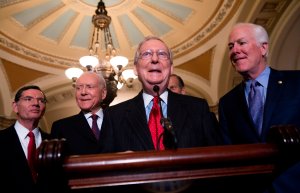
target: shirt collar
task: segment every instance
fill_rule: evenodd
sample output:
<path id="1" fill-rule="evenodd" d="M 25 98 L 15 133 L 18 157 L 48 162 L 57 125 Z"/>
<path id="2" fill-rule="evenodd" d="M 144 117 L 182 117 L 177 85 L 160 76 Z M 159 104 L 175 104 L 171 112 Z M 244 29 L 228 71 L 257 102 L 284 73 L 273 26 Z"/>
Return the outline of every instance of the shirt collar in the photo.
<path id="1" fill-rule="evenodd" d="M 103 109 L 101 108 L 94 114 L 98 115 L 98 117 L 103 117 Z M 84 115 L 86 119 L 90 118 L 92 115 L 92 113 L 90 112 L 86 113 Z"/>
<path id="2" fill-rule="evenodd" d="M 20 139 L 25 139 L 27 137 L 29 130 L 22 125 L 21 125 L 19 121 L 16 121 L 15 125 L 14 126 L 17 133 Z M 32 131 L 36 137 L 37 136 L 38 136 L 39 129 L 37 128 L 36 128 L 33 130 Z"/>
<path id="3" fill-rule="evenodd" d="M 270 75 L 270 68 L 268 65 L 265 69 L 256 79 L 264 88 L 267 88 L 269 75 Z"/>
<path id="4" fill-rule="evenodd" d="M 264 70 L 255 80 L 259 82 L 261 86 L 262 85 L 265 89 L 266 87 L 267 89 L 268 83 L 270 72 L 270 68 L 268 65 Z M 246 82 L 248 90 L 250 89 L 250 86 L 251 80 L 247 80 Z"/>
<path id="5" fill-rule="evenodd" d="M 144 106 L 146 108 L 152 100 L 154 97 L 154 96 L 148 94 L 144 92 L 143 91 Z M 164 103 L 167 104 L 168 100 L 168 91 L 166 90 L 159 96 Z"/>

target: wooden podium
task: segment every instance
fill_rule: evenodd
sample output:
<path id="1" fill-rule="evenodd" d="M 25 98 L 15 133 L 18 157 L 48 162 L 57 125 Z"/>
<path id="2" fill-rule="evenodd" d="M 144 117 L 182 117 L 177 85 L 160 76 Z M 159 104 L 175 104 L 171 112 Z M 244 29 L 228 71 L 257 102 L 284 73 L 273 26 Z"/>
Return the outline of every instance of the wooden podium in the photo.
<path id="1" fill-rule="evenodd" d="M 77 190 L 100 189 L 103 188 L 107 193 L 111 189 L 115 188 L 119 191 L 126 192 L 124 187 L 138 187 L 137 192 L 144 190 L 147 192 L 181 192 L 168 188 L 169 191 L 159 189 L 161 185 L 179 184 L 186 187 L 182 192 L 223 192 L 227 191 L 232 192 L 259 192 L 268 187 L 274 177 L 291 164 L 295 163 L 300 158 L 294 152 L 299 151 L 300 137 L 299 131 L 296 128 L 288 126 L 282 126 L 273 129 L 270 135 L 270 142 L 265 144 L 250 144 L 217 146 L 179 149 L 175 150 L 115 153 L 86 155 L 81 155 L 63 156 L 64 140 L 55 140 L 43 141 L 39 149 L 38 164 L 41 171 L 50 175 L 47 175 L 55 180 L 50 183 L 55 183 L 56 176 L 64 176 L 65 182 L 70 189 L 75 191 Z M 157 191 L 155 185 L 159 185 Z M 243 185 L 245 189 L 239 189 Z M 202 190 L 204 186 L 207 190 Z M 131 190 L 127 192 L 135 192 Z"/>

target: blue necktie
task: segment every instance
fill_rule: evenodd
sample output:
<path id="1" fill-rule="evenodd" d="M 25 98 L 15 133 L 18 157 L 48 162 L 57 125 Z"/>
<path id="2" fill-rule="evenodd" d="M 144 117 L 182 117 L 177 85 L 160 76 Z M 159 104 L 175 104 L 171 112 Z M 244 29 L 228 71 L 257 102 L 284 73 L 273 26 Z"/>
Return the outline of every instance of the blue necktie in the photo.
<path id="1" fill-rule="evenodd" d="M 255 80 L 252 80 L 251 82 L 249 95 L 248 98 L 249 107 L 249 111 L 252 117 L 253 122 L 260 136 L 262 128 L 263 112 L 263 104 L 262 95 L 259 89 L 260 83 Z"/>

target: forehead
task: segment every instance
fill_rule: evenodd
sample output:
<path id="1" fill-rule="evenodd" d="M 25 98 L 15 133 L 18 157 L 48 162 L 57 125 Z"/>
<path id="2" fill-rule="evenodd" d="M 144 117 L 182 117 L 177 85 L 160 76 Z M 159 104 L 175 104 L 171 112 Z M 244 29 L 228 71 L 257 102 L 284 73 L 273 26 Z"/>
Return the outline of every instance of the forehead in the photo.
<path id="1" fill-rule="evenodd" d="M 171 76 L 169 81 L 173 83 L 176 82 L 178 82 L 178 80 L 175 76 Z"/>
<path id="2" fill-rule="evenodd" d="M 252 28 L 251 28 L 247 26 L 239 26 L 241 27 L 237 27 L 232 30 L 229 37 L 229 41 L 231 42 L 236 41 L 242 39 L 254 39 L 254 36 Z"/>
<path id="3" fill-rule="evenodd" d="M 42 92 L 39 90 L 33 89 L 30 89 L 26 90 L 22 92 L 22 96 L 44 96 Z"/>
<path id="4" fill-rule="evenodd" d="M 88 74 L 84 74 L 77 79 L 76 84 L 94 84 L 98 82 L 98 76 L 96 74 L 92 73 Z"/>
<path id="5" fill-rule="evenodd" d="M 158 49 L 167 50 L 167 46 L 162 42 L 160 40 L 152 39 L 150 40 L 149 40 L 143 43 L 143 44 L 140 49 L 141 50 L 145 50 L 149 49 L 158 50 Z"/>

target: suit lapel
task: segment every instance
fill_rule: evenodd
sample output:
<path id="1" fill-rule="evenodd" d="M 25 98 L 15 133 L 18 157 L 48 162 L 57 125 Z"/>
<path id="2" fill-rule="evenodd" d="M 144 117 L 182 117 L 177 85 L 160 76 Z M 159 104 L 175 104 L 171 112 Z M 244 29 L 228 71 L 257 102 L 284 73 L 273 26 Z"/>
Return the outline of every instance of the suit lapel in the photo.
<path id="1" fill-rule="evenodd" d="M 187 112 L 189 111 L 184 110 L 185 106 L 181 100 L 180 97 L 177 97 L 176 94 L 172 93 L 173 92 L 168 92 L 168 102 L 167 115 L 170 119 L 172 123 L 172 125 L 175 131 L 177 136 L 180 136 L 182 131 L 180 128 L 185 128 L 184 124 L 187 118 Z"/>
<path id="2" fill-rule="evenodd" d="M 146 116 L 146 112 L 144 107 L 144 103 L 142 93 L 141 91 L 136 97 L 132 99 L 132 100 L 127 107 L 126 111 L 128 123 L 129 123 L 129 128 L 133 130 L 133 133 L 135 133 L 138 139 L 144 147 L 145 149 L 154 148 L 150 132 L 148 126 Z"/>
<path id="3" fill-rule="evenodd" d="M 15 159 L 11 162 L 14 164 L 16 164 L 15 168 L 17 168 L 16 170 L 20 172 L 17 177 L 21 180 L 22 176 L 23 178 L 24 181 L 24 177 L 28 180 L 32 182 L 33 182 L 31 177 L 30 168 L 29 170 L 27 159 L 23 150 L 22 147 L 21 143 L 17 134 L 15 130 L 14 126 L 12 126 L 8 128 L 7 127 L 9 135 L 8 133 L 9 136 L 7 137 L 10 150 L 11 151 L 13 152 L 13 157 L 9 158 L 11 159 Z"/>
<path id="4" fill-rule="evenodd" d="M 245 130 L 248 128 L 251 130 L 247 131 L 244 132 L 248 132 L 255 133 L 255 134 L 259 139 L 259 135 L 255 126 L 253 122 L 252 117 L 248 109 L 248 106 L 245 95 L 245 83 L 244 81 L 239 85 L 238 89 L 236 101 L 238 104 L 238 106 L 236 107 L 240 108 L 235 111 L 236 110 L 232 110 L 236 112 L 240 112 L 243 114 L 241 115 L 236 115 L 236 117 L 240 117 L 240 116 L 244 117 L 246 123 L 243 122 L 243 120 L 240 120 L 242 125 L 244 124 L 249 125 L 249 127 L 241 128 Z M 235 102 L 234 100 L 233 103 Z"/>
<path id="5" fill-rule="evenodd" d="M 263 131 L 261 131 L 265 134 L 269 130 L 271 117 L 274 112 L 274 107 L 275 109 L 276 105 L 282 94 L 283 87 L 285 83 L 283 78 L 282 74 L 278 71 L 271 69 L 271 71 L 269 79 L 267 92 L 266 99 L 264 107 Z"/>
<path id="6" fill-rule="evenodd" d="M 15 154 L 20 155 L 20 159 L 22 157 L 23 162 L 27 164 L 27 160 L 23 150 L 22 147 L 22 146 L 16 131 L 14 127 L 10 127 L 9 130 L 10 128 L 9 132 L 11 136 L 8 138 L 13 140 L 10 141 L 13 143 L 12 146 L 16 146 L 15 147 L 14 151 L 18 152 Z"/>
<path id="7" fill-rule="evenodd" d="M 93 133 L 85 117 L 83 112 L 81 111 L 79 114 L 74 117 L 75 119 L 72 124 L 74 124 L 74 128 L 76 128 L 76 130 L 79 134 L 85 138 L 86 138 L 95 142 L 97 142 L 96 138 L 95 138 Z"/>
<path id="8" fill-rule="evenodd" d="M 254 123 L 253 123 L 251 115 L 248 109 L 248 107 L 245 95 L 245 82 L 242 82 L 239 87 L 238 90 L 238 94 L 237 101 L 239 104 L 239 108 L 241 108 L 242 109 L 243 117 L 245 117 L 247 122 L 252 126 L 252 127 L 256 132 L 255 126 L 254 128 Z M 239 111 L 240 110 L 236 111 L 239 112 Z"/>

